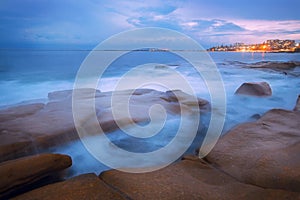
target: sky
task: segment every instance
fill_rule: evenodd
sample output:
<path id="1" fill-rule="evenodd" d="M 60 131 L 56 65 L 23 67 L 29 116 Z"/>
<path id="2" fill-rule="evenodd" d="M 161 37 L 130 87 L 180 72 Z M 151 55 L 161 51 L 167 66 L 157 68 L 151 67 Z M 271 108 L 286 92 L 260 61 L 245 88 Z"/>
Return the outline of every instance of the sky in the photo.
<path id="1" fill-rule="evenodd" d="M 206 48 L 216 45 L 242 42 L 247 44 L 260 43 L 268 39 L 287 39 L 300 40 L 300 17 L 299 12 L 300 0 L 253 0 L 249 1 L 235 0 L 143 0 L 135 0 L 129 1 L 119 0 L 0 0 L 0 48 L 90 48 L 94 47 L 102 41 L 120 32 L 145 27 L 158 27 L 167 28 L 181 32 L 194 39 Z"/>

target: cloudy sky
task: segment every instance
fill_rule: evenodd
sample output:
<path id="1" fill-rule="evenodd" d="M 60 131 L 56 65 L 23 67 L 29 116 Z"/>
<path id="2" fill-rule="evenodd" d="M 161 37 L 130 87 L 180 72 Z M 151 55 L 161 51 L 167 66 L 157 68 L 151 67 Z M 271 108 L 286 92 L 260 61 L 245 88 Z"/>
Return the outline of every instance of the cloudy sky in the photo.
<path id="1" fill-rule="evenodd" d="M 159 27 L 168 28 L 179 31 L 193 38 L 205 47 L 218 44 L 228 44 L 237 42 L 252 43 L 259 43 L 269 39 L 289 39 L 300 40 L 300 17 L 299 12 L 300 0 L 253 0 L 249 1 L 233 0 L 154 0 L 148 1 L 134 0 L 130 1 L 118 0 L 1 0 L 0 5 L 0 48 L 41 48 L 45 47 L 62 48 L 90 48 L 114 34 L 135 28 L 150 27 Z"/>

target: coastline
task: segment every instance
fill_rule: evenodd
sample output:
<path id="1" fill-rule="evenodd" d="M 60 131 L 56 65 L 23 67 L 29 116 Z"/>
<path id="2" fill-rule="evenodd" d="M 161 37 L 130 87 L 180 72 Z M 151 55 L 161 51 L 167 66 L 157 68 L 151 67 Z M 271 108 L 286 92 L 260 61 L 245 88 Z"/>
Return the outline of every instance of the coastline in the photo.
<path id="1" fill-rule="evenodd" d="M 208 50 L 207 48 L 207 52 L 230 52 L 245 53 L 277 53 L 275 54 L 280 53 L 278 54 L 283 53 L 296 53 L 294 54 L 300 53 L 300 51 L 216 51 Z"/>
<path id="2" fill-rule="evenodd" d="M 53 147 L 63 145 L 70 141 L 78 141 L 71 114 L 71 90 L 64 91 L 55 91 L 48 94 L 48 100 L 44 102 L 37 102 L 23 103 L 0 110 L 1 143 L 0 148 L 2 162 L 0 166 L 0 170 L 5 174 L 9 170 L 14 172 L 18 171 L 16 179 L 7 178 L 2 180 L 3 189 L 1 193 L 2 197 L 16 197 L 16 199 L 29 199 L 34 196 L 44 199 L 49 198 L 70 198 L 74 199 L 95 198 L 138 199 L 144 197 L 151 198 L 154 193 L 156 198 L 165 199 L 180 199 L 219 198 L 223 197 L 235 199 L 271 198 L 275 199 L 290 198 L 300 198 L 298 174 L 297 169 L 299 164 L 298 153 L 300 148 L 297 142 L 300 137 L 299 128 L 299 112 L 300 101 L 298 100 L 294 110 L 272 109 L 261 116 L 257 114 L 250 122 L 242 123 L 229 130 L 219 141 L 211 153 L 202 160 L 196 155 L 185 155 L 182 159 L 161 170 L 149 173 L 133 174 L 110 170 L 94 174 L 81 173 L 64 181 L 63 180 L 68 170 L 62 170 L 70 165 L 71 158 L 74 166 L 78 164 L 72 154 L 62 155 L 47 151 Z M 172 94 L 176 93 L 185 100 L 184 110 L 192 113 L 193 107 L 187 95 L 179 91 L 171 91 L 163 92 L 150 89 L 141 89 L 133 93 L 138 103 L 134 105 L 139 109 L 134 109 L 134 113 L 142 108 L 148 111 L 149 103 L 159 103 L 164 105 L 169 114 L 173 116 L 178 115 L 178 103 Z M 264 61 L 253 63 L 237 63 L 250 70 L 279 70 L 277 76 L 281 78 L 293 78 L 289 71 L 299 66 L 299 62 L 290 61 L 284 62 Z M 99 100 L 99 111 L 103 108 L 108 109 L 107 100 L 112 92 L 104 92 L 87 89 L 83 93 L 82 100 L 91 97 L 90 92 L 95 93 L 95 97 Z M 115 123 L 109 114 L 102 118 L 103 113 L 99 112 L 106 131 L 110 132 L 118 129 Z M 20 162 L 29 163 L 32 168 L 44 166 L 45 171 L 28 174 L 29 170 L 17 168 Z M 133 114 L 134 122 L 145 122 L 149 121 L 149 116 L 140 113 L 148 113 L 143 111 Z M 204 113 L 209 112 L 209 102 L 199 98 L 198 104 Z M 236 100 L 243 102 L 244 96 L 236 96 Z M 131 93 L 133 91 L 119 91 L 120 95 Z M 268 94 L 268 98 L 272 100 L 272 93 Z M 47 182 L 43 181 L 45 177 L 50 177 Z M 257 102 L 257 98 L 263 97 L 250 97 Z M 279 145 L 281 140 L 285 141 L 283 145 Z M 236 193 L 236 187 L 241 193 Z M 274 152 L 279 155 L 273 157 Z M 58 162 L 61 167 L 56 168 Z M 85 184 L 89 187 L 80 187 Z M 18 187 L 14 185 L 19 182 Z M 286 75 L 281 72 L 288 72 Z"/>
<path id="3" fill-rule="evenodd" d="M 70 198 L 74 199 L 95 198 L 137 199 L 141 198 L 178 199 L 187 198 L 192 199 L 207 198 L 211 199 L 224 198 L 237 199 L 270 198 L 274 199 L 291 198 L 300 198 L 299 183 L 300 183 L 298 166 L 300 161 L 298 153 L 300 149 L 300 133 L 298 128 L 300 124 L 300 95 L 293 110 L 272 109 L 256 121 L 240 124 L 232 129 L 222 137 L 209 155 L 202 159 L 195 155 L 184 156 L 181 161 L 174 163 L 163 169 L 149 173 L 131 174 L 115 170 L 104 171 L 98 176 L 94 174 L 83 174 L 59 183 L 53 180 L 43 187 L 33 184 L 37 188 L 22 194 L 16 192 L 15 182 L 11 182 L 13 194 L 21 194 L 14 199 L 29 199 L 33 197 L 41 199 L 54 198 Z M 16 170 L 20 162 L 27 163 L 21 166 L 25 169 L 29 163 L 31 170 L 21 170 L 18 176 L 28 177 L 32 177 L 36 180 L 46 176 L 49 172 L 59 174 L 62 168 L 67 168 L 70 164 L 69 157 L 62 155 L 52 155 L 40 154 L 0 163 L 0 173 L 6 170 Z M 51 169 L 49 161 L 43 161 L 53 156 L 58 156 L 62 163 L 66 163 L 55 169 Z M 42 163 L 49 169 L 37 175 L 27 174 L 36 167 L 35 163 Z M 2 185 L 10 187 L 6 183 L 12 179 L 2 179 Z M 6 193 L 0 193 L 6 197 L 10 194 L 6 188 Z M 28 184 L 26 178 L 23 187 Z M 52 165 L 57 166 L 56 160 Z M 82 187 L 85 183 L 88 187 Z"/>

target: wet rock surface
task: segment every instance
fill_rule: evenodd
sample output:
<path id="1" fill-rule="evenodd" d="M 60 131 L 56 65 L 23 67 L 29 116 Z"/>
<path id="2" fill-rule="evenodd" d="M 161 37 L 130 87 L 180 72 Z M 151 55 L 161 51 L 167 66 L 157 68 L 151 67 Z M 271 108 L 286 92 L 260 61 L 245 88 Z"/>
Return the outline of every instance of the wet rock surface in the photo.
<path id="1" fill-rule="evenodd" d="M 244 83 L 236 90 L 235 94 L 242 95 L 258 96 L 259 97 L 271 96 L 272 94 L 272 90 L 270 86 L 267 82 L 246 82 L 248 83 Z"/>
<path id="2" fill-rule="evenodd" d="M 291 111 L 279 109 L 274 109 L 269 111 L 258 120 L 254 122 L 242 124 L 229 131 L 225 136 L 220 139 L 214 148 L 206 158 L 214 166 L 242 182 L 266 188 L 291 190 L 290 191 L 300 192 L 300 117 L 300 113 L 296 111 Z"/>
<path id="3" fill-rule="evenodd" d="M 277 70 L 287 70 L 292 69 L 298 66 L 300 66 L 300 62 L 296 61 L 283 62 L 265 61 L 261 61 L 263 62 L 252 63 L 254 64 L 248 64 L 247 67 L 252 68 L 267 68 Z"/>
<path id="4" fill-rule="evenodd" d="M 248 184 L 240 182 L 213 167 L 197 157 L 189 156 L 189 157 L 178 163 L 169 166 L 163 169 L 157 171 L 139 174 L 133 174 L 112 170 L 104 172 L 99 177 L 108 184 L 111 185 L 127 195 L 132 199 L 273 199 L 296 198 L 300 198 L 300 194 L 281 190 L 266 189 Z"/>
<path id="5" fill-rule="evenodd" d="M 300 199 L 300 122 L 299 97 L 293 110 L 273 109 L 267 112 L 256 121 L 242 124 L 237 126 L 224 135 L 209 154 L 203 160 L 195 156 L 185 156 L 182 160 L 162 169 L 146 173 L 127 173 L 116 170 L 103 171 L 98 177 L 94 174 L 84 174 L 64 181 L 51 184 L 42 187 L 38 186 L 32 188 L 32 190 L 18 195 L 14 199 L 273 199 Z M 1 185 L 0 198 L 6 197 L 10 193 L 16 194 L 19 189 L 48 175 L 62 170 L 71 165 L 71 158 L 64 155 L 48 154 L 36 155 L 0 163 Z M 43 112 L 47 113 L 56 120 L 53 124 L 58 123 L 59 119 L 54 117 L 66 106 L 70 110 L 69 104 L 71 96 L 69 90 L 49 95 L 51 101 L 46 104 L 32 104 L 24 110 L 16 110 L 12 109 L 6 110 L 8 117 L 1 113 L 1 127 L 4 127 L 5 122 L 11 122 L 1 131 L 2 144 L 11 144 L 11 149 L 23 149 L 30 145 L 26 144 L 28 138 L 35 139 L 42 132 L 26 132 L 30 130 L 39 130 L 40 125 L 31 127 L 25 124 L 25 132 L 12 126 L 12 121 L 24 119 L 32 122 L 38 119 L 35 117 L 29 120 L 32 116 L 43 116 Z M 207 106 L 207 101 L 198 99 L 196 103 L 187 95 L 180 91 L 164 92 L 144 89 L 133 91 L 120 91 L 117 95 L 122 97 L 123 95 L 134 94 L 132 99 L 136 120 L 147 119 L 148 115 L 139 116 L 154 103 L 159 102 L 162 106 L 167 107 L 166 111 L 172 114 L 178 114 L 178 99 L 183 105 L 184 112 L 193 112 L 196 106 Z M 101 117 L 105 116 L 102 120 L 107 118 L 108 130 L 112 129 L 110 123 L 110 115 L 102 115 L 109 112 L 110 106 L 107 101 L 111 94 L 98 92 L 96 94 L 96 104 L 98 119 L 101 124 Z M 80 101 L 84 102 L 91 97 L 89 93 L 82 95 Z M 56 126 L 44 135 L 56 133 Z M 19 138 L 21 142 L 15 139 L 15 146 L 13 138 Z M 67 125 L 71 121 L 61 122 Z M 11 140 L 4 141 L 11 136 Z M 5 151 L 5 145 L 1 149 Z"/>
<path id="6" fill-rule="evenodd" d="M 68 141 L 78 139 L 78 136 L 75 128 L 72 110 L 72 90 L 49 92 L 49 101 L 45 104 L 40 103 L 13 107 L 6 109 L 0 111 L 0 161 L 3 161 L 31 154 L 53 146 L 63 144 Z M 112 92 L 102 92 L 92 89 L 80 89 L 77 98 L 76 103 L 80 104 L 80 112 L 82 123 L 88 126 L 98 126 L 100 122 L 103 131 L 108 132 L 118 129 L 120 125 L 127 125 L 136 122 L 150 121 L 149 110 L 154 104 L 159 104 L 164 107 L 167 113 L 174 115 L 178 114 L 182 111 L 186 113 L 192 112 L 198 105 L 205 110 L 209 107 L 209 103 L 199 98 L 196 103 L 192 101 L 190 96 L 180 91 L 176 91 L 176 97 L 183 101 L 181 108 L 178 101 L 175 101 L 174 95 L 169 96 L 171 92 L 162 92 L 149 89 L 144 89 L 120 91 L 114 93 L 114 97 L 117 100 L 113 107 L 118 111 L 118 116 L 113 116 L 111 102 L 112 96 Z M 95 105 L 97 120 L 94 124 L 89 123 L 93 113 L 87 112 L 91 106 L 91 99 L 95 96 Z M 126 115 L 127 107 L 129 107 L 130 116 Z M 129 106 L 127 105 L 129 98 Z"/>
<path id="7" fill-rule="evenodd" d="M 83 174 L 65 181 L 47 185 L 17 196 L 13 199 L 101 199 L 300 199 L 300 193 L 277 189 L 268 189 L 241 182 L 215 168 L 210 164 L 202 160 L 195 156 L 186 156 L 183 160 L 160 170 L 146 173 L 127 173 L 116 170 L 111 170 L 101 173 L 98 178 L 95 174 Z"/>
<path id="8" fill-rule="evenodd" d="M 58 200 L 64 200 L 68 199 L 77 200 L 89 199 L 90 200 L 109 199 L 113 199 L 117 200 L 122 199 L 127 199 L 119 193 L 115 191 L 98 178 L 95 174 L 85 174 L 72 178 L 66 181 L 48 185 L 31 191 L 22 195 L 20 195 L 12 199 L 19 200 L 32 200 L 36 199 L 51 200 L 55 199 Z"/>
<path id="9" fill-rule="evenodd" d="M 37 155 L 25 157 L 14 160 L 4 162 L 0 163 L 0 178 L 1 176 L 0 185 L 0 198 L 3 198 L 13 193 L 20 191 L 38 181 L 48 176 L 52 176 L 69 167 L 72 165 L 72 161 L 70 157 L 66 155 L 56 154 L 41 154 Z"/>
<path id="10" fill-rule="evenodd" d="M 300 62 L 298 61 L 281 62 L 267 61 L 261 61 L 263 62 L 259 62 L 250 64 L 243 63 L 239 63 L 242 67 L 254 69 L 263 70 L 270 70 L 276 72 L 282 73 L 286 75 L 296 76 L 296 77 L 300 76 L 300 69 L 299 71 L 300 66 Z"/>

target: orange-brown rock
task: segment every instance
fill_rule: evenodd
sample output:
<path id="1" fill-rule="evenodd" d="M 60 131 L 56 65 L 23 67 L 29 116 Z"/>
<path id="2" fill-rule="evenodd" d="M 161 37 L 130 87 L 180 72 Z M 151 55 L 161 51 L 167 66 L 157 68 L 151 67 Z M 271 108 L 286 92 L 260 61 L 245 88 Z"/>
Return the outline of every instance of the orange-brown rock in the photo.
<path id="1" fill-rule="evenodd" d="M 21 190 L 27 186 L 32 184 L 46 177 L 58 172 L 71 166 L 72 165 L 72 161 L 70 157 L 66 155 L 54 154 L 41 154 L 37 155 L 25 157 L 14 160 L 7 161 L 0 164 L 0 198 L 8 195 L 11 193 L 15 193 L 19 190 Z"/>
<path id="2" fill-rule="evenodd" d="M 0 161 L 3 161 L 38 152 L 46 148 L 64 143 L 78 138 L 74 123 L 72 108 L 72 90 L 50 92 L 48 96 L 49 102 L 45 104 L 33 104 L 14 107 L 0 111 Z M 87 124 L 87 126 L 97 126 L 101 125 L 102 129 L 107 132 L 120 128 L 116 123 L 116 119 L 125 126 L 135 122 L 144 122 L 150 120 L 149 110 L 152 105 L 159 104 L 163 106 L 168 114 L 174 115 L 179 114 L 182 109 L 185 113 L 193 112 L 198 105 L 201 108 L 207 108 L 208 102 L 201 99 L 196 99 L 199 103 L 191 101 L 191 97 L 183 92 L 176 90 L 176 96 L 182 100 L 182 106 L 177 102 L 172 101 L 174 95 L 170 96 L 168 92 L 162 92 L 149 89 L 128 90 L 115 92 L 115 96 L 118 101 L 113 105 L 120 115 L 115 118 L 113 116 L 111 102 L 112 92 L 102 92 L 92 89 L 79 89 L 78 103 L 80 103 L 81 114 L 82 118 L 82 124 Z M 94 93 L 95 93 L 95 107 L 97 115 L 97 119 L 96 123 L 90 124 L 90 119 L 93 113 L 85 112 Z M 125 116 L 121 114 L 126 109 L 127 98 L 130 94 L 130 100 L 129 104 L 130 116 Z"/>
<path id="3" fill-rule="evenodd" d="M 33 114 L 40 110 L 44 107 L 44 104 L 42 103 L 33 103 L 35 104 L 20 105 L 13 107 L 0 110 L 0 120 L 1 122 L 10 120 L 21 117 L 25 117 Z"/>
<path id="4" fill-rule="evenodd" d="M 209 165 L 196 157 L 192 157 L 179 162 L 157 171 L 139 174 L 132 174 L 114 170 L 104 172 L 99 176 L 103 181 L 125 194 L 132 199 L 214 199 L 295 199 L 300 198 L 300 194 L 282 190 L 278 190 L 266 189 L 248 184 L 242 183 Z"/>
<path id="5" fill-rule="evenodd" d="M 15 200 L 37 200 L 35 199 L 44 200 L 81 200 L 85 199 L 92 200 L 101 200 L 99 199 L 108 200 L 112 199 L 116 200 L 123 199 L 127 199 L 113 189 L 108 186 L 102 181 L 94 174 L 85 174 L 70 179 L 66 181 L 48 185 L 31 191 L 13 198 Z"/>
<path id="6" fill-rule="evenodd" d="M 206 158 L 211 163 L 218 168 L 228 174 L 243 182 L 259 186 L 264 188 L 283 189 L 293 191 L 300 192 L 300 116 L 300 112 L 278 109 L 274 109 L 269 111 L 258 120 L 253 122 L 242 124 L 234 128 L 222 137 Z"/>

